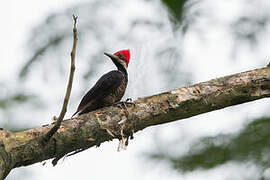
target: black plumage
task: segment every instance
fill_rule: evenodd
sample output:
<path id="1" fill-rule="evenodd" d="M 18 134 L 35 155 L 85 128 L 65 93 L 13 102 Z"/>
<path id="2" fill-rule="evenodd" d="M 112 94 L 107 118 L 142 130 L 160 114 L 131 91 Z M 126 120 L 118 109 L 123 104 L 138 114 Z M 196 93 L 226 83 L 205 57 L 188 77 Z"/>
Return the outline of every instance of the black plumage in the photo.
<path id="1" fill-rule="evenodd" d="M 106 106 L 109 106 L 115 103 L 120 101 L 123 96 L 125 92 L 128 81 L 128 76 L 126 68 L 129 61 L 125 61 L 126 56 L 123 54 L 114 55 L 117 53 L 113 55 L 105 53 L 105 55 L 109 56 L 113 62 L 116 66 L 118 70 L 114 70 L 107 73 L 102 76 L 96 83 L 86 94 L 82 99 L 78 107 L 76 112 L 73 115 L 73 116 L 77 114 L 80 115 Z M 128 60 L 129 60 L 129 56 L 128 55 Z M 128 50 L 123 50 L 126 51 Z"/>

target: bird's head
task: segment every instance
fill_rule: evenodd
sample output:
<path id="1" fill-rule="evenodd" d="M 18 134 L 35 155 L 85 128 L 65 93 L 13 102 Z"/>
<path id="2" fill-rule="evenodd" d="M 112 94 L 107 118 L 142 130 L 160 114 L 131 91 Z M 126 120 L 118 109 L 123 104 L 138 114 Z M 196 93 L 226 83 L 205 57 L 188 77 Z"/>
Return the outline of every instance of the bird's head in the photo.
<path id="1" fill-rule="evenodd" d="M 127 68 L 129 63 L 130 57 L 130 51 L 129 49 L 127 50 L 121 50 L 113 54 L 105 53 L 103 53 L 112 59 L 112 60 L 116 65 L 117 66 L 116 62 L 117 63 L 118 63 L 122 65 L 123 67 Z"/>

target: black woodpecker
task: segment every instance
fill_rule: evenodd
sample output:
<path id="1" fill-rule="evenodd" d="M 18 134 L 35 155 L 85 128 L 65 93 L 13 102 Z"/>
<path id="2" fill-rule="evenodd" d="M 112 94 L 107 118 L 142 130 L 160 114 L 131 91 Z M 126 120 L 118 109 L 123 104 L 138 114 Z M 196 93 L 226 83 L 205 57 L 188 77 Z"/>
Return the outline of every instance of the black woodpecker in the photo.
<path id="1" fill-rule="evenodd" d="M 130 51 L 128 50 L 122 50 L 113 54 L 105 53 L 104 54 L 110 58 L 116 66 L 118 70 L 114 70 L 107 73 L 102 76 L 96 83 L 86 94 L 82 99 L 78 107 L 76 112 L 72 115 L 72 117 L 76 115 L 76 114 L 80 115 L 89 112 L 103 107 L 112 105 L 115 103 L 120 101 L 123 96 L 125 92 L 128 81 L 127 67 L 128 67 L 130 56 Z"/>

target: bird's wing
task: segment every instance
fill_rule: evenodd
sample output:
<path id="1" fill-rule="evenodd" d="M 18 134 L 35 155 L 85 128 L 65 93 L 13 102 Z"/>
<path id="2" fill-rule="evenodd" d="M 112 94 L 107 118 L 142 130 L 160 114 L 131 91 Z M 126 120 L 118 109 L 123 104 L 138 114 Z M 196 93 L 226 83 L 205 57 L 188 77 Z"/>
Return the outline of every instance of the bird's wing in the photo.
<path id="1" fill-rule="evenodd" d="M 85 108 L 89 102 L 94 101 L 92 100 L 102 99 L 108 95 L 112 92 L 116 90 L 116 88 L 120 85 L 122 81 L 123 75 L 121 72 L 114 70 L 116 71 L 111 71 L 103 75 L 96 83 L 87 93 L 83 98 L 80 103 L 77 109 L 77 110 L 73 116 Z"/>

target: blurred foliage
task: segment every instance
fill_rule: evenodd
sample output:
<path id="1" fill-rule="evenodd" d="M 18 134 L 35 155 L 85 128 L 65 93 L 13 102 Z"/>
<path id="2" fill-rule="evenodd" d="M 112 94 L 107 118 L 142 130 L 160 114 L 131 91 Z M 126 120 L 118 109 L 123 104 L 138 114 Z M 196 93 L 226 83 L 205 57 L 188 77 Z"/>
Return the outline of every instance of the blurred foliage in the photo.
<path id="1" fill-rule="evenodd" d="M 260 47 L 264 46 L 265 42 L 264 41 L 264 37 L 268 36 L 268 32 L 270 19 L 269 7 L 269 3 L 267 3 L 263 0 L 255 1 L 250 0 L 246 0 L 243 4 L 243 11 L 239 17 L 239 18 L 235 19 L 229 26 L 230 31 L 233 36 L 234 40 L 232 48 L 232 55 L 234 56 L 237 54 L 238 50 L 244 47 L 244 46 L 248 46 L 251 50 L 255 50 Z"/>
<path id="2" fill-rule="evenodd" d="M 13 104 L 24 103 L 25 103 L 30 100 L 34 98 L 34 96 L 32 95 L 27 95 L 19 92 L 13 95 L 9 95 L 8 97 L 4 97 L 0 98 L 0 108 L 2 108 L 3 109 L 13 105 Z"/>
<path id="3" fill-rule="evenodd" d="M 41 64 L 46 68 L 46 61 L 51 62 L 51 67 L 55 67 L 61 70 L 61 68 L 66 67 L 63 65 L 68 56 L 63 59 L 63 50 L 67 56 L 69 54 L 68 50 L 70 49 L 67 42 L 71 41 L 72 34 L 71 25 L 72 21 L 71 16 L 74 12 L 79 18 L 79 46 L 78 46 L 81 58 L 85 60 L 90 68 L 89 68 L 84 72 L 83 77 L 87 80 L 95 74 L 98 69 L 104 65 L 105 61 L 100 59 L 102 54 L 107 49 L 112 49 L 111 44 L 124 44 L 136 46 L 140 42 L 136 38 L 137 34 L 135 30 L 141 32 L 137 28 L 146 29 L 154 29 L 159 31 L 163 34 L 166 34 L 164 21 L 150 17 L 132 17 L 129 22 L 125 26 L 126 31 L 114 28 L 115 24 L 114 19 L 102 13 L 105 9 L 118 9 L 118 2 L 109 0 L 101 0 L 97 1 L 93 0 L 85 3 L 79 3 L 75 6 L 65 9 L 61 12 L 54 13 L 48 16 L 44 22 L 42 22 L 34 28 L 27 43 L 31 51 L 31 55 L 22 68 L 19 75 L 22 78 L 26 78 L 32 68 L 33 70 L 34 65 Z M 191 81 L 189 72 L 181 67 L 181 55 L 179 49 L 182 44 L 175 44 L 175 46 L 179 46 L 179 48 L 172 47 L 163 43 L 163 46 L 155 47 L 156 57 L 159 61 L 155 62 L 168 62 L 168 56 L 171 63 L 159 66 L 161 76 L 168 80 L 168 86 L 177 87 L 179 83 L 173 86 L 171 82 L 187 82 Z M 170 19 L 176 28 L 180 24 L 186 22 L 186 28 L 188 25 L 188 16 L 183 16 L 187 9 L 196 3 L 188 3 L 188 0 L 178 2 L 174 1 L 171 2 L 163 0 L 163 4 L 167 6 L 172 15 Z M 61 26 L 57 25 L 61 21 Z M 165 42 L 167 41 L 164 35 Z M 57 64 L 56 66 L 52 64 Z"/>
<path id="4" fill-rule="evenodd" d="M 29 69 L 34 62 L 38 60 L 40 56 L 41 56 L 47 51 L 52 48 L 57 47 L 59 43 L 63 40 L 65 36 L 63 35 L 59 35 L 61 36 L 51 37 L 50 39 L 47 44 L 46 44 L 35 51 L 35 52 L 32 56 L 25 64 L 22 68 L 19 74 L 20 77 L 25 77 L 25 76 L 29 71 Z"/>
<path id="5" fill-rule="evenodd" d="M 254 42 L 252 44 L 256 45 L 256 41 L 257 42 L 259 37 L 263 31 L 264 31 L 269 20 L 269 17 L 265 17 L 252 16 L 254 17 L 243 16 L 235 21 L 232 25 L 234 27 L 236 27 L 232 29 L 234 30 L 235 38 L 241 40 Z"/>
<path id="6" fill-rule="evenodd" d="M 249 45 L 250 49 L 255 49 L 261 46 L 258 46 L 258 42 L 267 34 L 268 26 L 270 21 L 269 6 L 264 0 L 255 1 L 249 0 L 245 0 L 242 4 L 242 8 L 243 10 L 238 17 L 228 24 L 224 23 L 224 28 L 228 27 L 231 35 L 233 35 L 233 42 L 232 55 L 236 54 L 240 47 L 244 45 Z M 203 7 L 203 4 L 210 4 L 210 1 L 204 0 L 199 1 L 193 0 L 162 0 L 163 4 L 167 7 L 170 14 L 170 19 L 173 25 L 176 29 L 180 28 L 183 33 L 186 33 L 192 25 L 204 18 L 211 19 L 210 23 L 211 22 L 214 24 L 220 23 L 215 14 L 211 14 L 212 9 Z M 212 24 L 206 24 L 207 27 L 200 27 L 203 28 L 209 28 Z M 197 28 L 199 35 L 202 31 Z"/>
<path id="7" fill-rule="evenodd" d="M 23 112 L 24 113 L 23 109 L 27 107 L 31 107 L 33 109 L 42 107 L 43 104 L 37 95 L 31 94 L 22 88 L 18 89 L 15 87 L 10 87 L 10 86 L 3 83 L 0 83 L 0 127 L 14 132 L 24 130 L 27 128 L 27 125 L 22 126 L 22 122 L 18 123 L 18 117 L 22 118 L 20 120 L 24 119 L 20 116 Z"/>
<path id="8" fill-rule="evenodd" d="M 59 72 L 63 72 L 63 68 L 69 53 L 70 46 L 67 46 L 72 39 L 72 32 L 71 28 L 72 24 L 71 15 L 74 13 L 79 16 L 79 46 L 82 59 L 86 60 L 88 65 L 96 68 L 88 68 L 84 73 L 83 77 L 88 80 L 98 69 L 104 65 L 104 60 L 101 60 L 101 54 L 108 49 L 112 49 L 111 45 L 125 44 L 137 46 L 137 43 L 141 44 L 137 38 L 135 31 L 139 28 L 143 29 L 147 28 L 160 31 L 162 35 L 169 32 L 163 30 L 166 25 L 163 21 L 152 17 L 143 17 L 137 16 L 130 18 L 128 24 L 124 24 L 126 31 L 114 27 L 117 20 L 112 16 L 108 17 L 105 12 L 109 9 L 113 9 L 118 10 L 121 2 L 109 0 L 93 0 L 88 2 L 80 3 L 70 8 L 64 9 L 63 11 L 54 13 L 48 16 L 44 22 L 42 22 L 34 28 L 27 44 L 31 51 L 30 57 L 25 63 L 20 72 L 20 77 L 25 78 L 30 70 L 37 61 L 46 67 L 46 62 L 49 62 L 48 69 L 52 70 L 51 67 L 59 68 Z M 181 68 L 181 51 L 182 47 L 180 34 L 185 35 L 190 29 L 195 28 L 199 35 L 203 36 L 204 32 L 213 25 L 222 24 L 213 12 L 215 11 L 210 1 L 204 0 L 161 0 L 161 2 L 168 11 L 171 24 L 175 34 L 175 40 L 176 44 L 172 48 L 170 43 L 166 44 L 162 47 L 155 47 L 156 58 L 161 60 L 159 62 L 164 61 L 163 57 L 169 57 L 165 54 L 172 52 L 174 59 L 169 59 L 175 63 L 158 66 L 161 70 L 161 75 L 170 82 L 178 76 L 178 83 L 182 80 L 190 81 L 191 74 L 188 70 Z M 234 37 L 232 51 L 232 55 L 235 55 L 239 47 L 243 47 L 243 43 L 249 44 L 251 48 L 255 48 L 258 41 L 263 36 L 269 22 L 269 17 L 268 8 L 262 0 L 254 2 L 248 0 L 244 0 L 242 4 L 244 11 L 239 13 L 239 16 L 231 22 L 223 22 L 222 26 L 229 29 L 229 33 Z M 261 9 L 259 13 L 253 9 Z M 208 24 L 201 24 L 201 22 L 208 22 Z M 63 59 L 63 54 L 67 55 Z M 61 26 L 58 25 L 61 21 Z M 132 35 L 133 31 L 135 35 Z"/>
<path id="9" fill-rule="evenodd" d="M 192 14 L 188 14 L 189 10 L 200 2 L 197 0 L 162 0 L 162 2 L 167 8 L 170 15 L 169 18 L 176 30 L 181 24 L 182 26 L 182 30 L 184 34 L 188 29 L 188 28 L 192 21 L 193 20 L 200 15 L 200 12 L 198 10 L 197 12 Z"/>
<path id="10" fill-rule="evenodd" d="M 179 156 L 171 155 L 167 153 L 160 152 L 151 154 L 151 158 L 155 160 L 166 160 L 171 164 L 173 168 L 182 172 L 186 172 L 193 171 L 201 169 L 210 169 L 226 163 L 230 161 L 235 162 L 251 162 L 255 164 L 262 169 L 262 171 L 270 166 L 270 120 L 269 116 L 264 118 L 259 118 L 245 126 L 238 134 L 221 134 L 217 136 L 213 137 L 205 137 L 200 139 L 191 146 L 189 152 L 183 155 Z"/>
<path id="11" fill-rule="evenodd" d="M 167 7 L 170 13 L 171 14 L 170 19 L 174 24 L 181 24 L 181 23 L 183 20 L 185 12 L 185 6 L 188 1 L 189 3 L 189 0 L 162 0 L 163 4 Z"/>
<path id="12" fill-rule="evenodd" d="M 13 89 L 11 91 L 11 88 L 6 86 L 2 83 L 0 85 L 0 109 L 4 110 L 15 105 L 19 105 L 24 103 L 28 103 L 30 101 L 34 100 L 37 96 L 30 94 L 27 93 L 19 90 Z"/>

